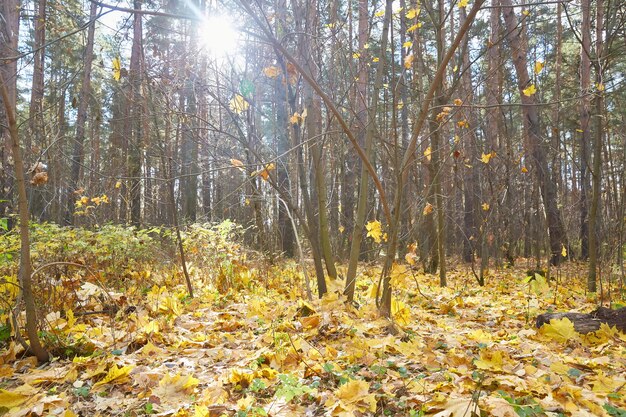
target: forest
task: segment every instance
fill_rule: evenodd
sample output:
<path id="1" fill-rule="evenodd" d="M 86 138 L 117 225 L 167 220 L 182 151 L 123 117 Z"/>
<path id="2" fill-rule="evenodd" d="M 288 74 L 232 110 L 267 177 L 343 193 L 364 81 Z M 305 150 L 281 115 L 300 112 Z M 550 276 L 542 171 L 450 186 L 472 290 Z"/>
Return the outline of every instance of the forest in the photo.
<path id="1" fill-rule="evenodd" d="M 483 417 L 626 416 L 626 58 L 626 3 L 619 0 L 1 0 L 0 5 L 0 416 L 382 416 Z"/>

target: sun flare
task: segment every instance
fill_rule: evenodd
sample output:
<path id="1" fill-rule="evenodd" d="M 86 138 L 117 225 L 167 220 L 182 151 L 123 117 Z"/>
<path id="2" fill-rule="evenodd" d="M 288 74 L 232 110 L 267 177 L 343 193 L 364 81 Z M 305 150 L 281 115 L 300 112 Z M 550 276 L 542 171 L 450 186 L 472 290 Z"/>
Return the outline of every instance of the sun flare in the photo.
<path id="1" fill-rule="evenodd" d="M 234 54 L 236 50 L 239 34 L 230 18 L 226 16 L 212 16 L 203 21 L 199 29 L 199 43 L 206 53 L 216 58 Z"/>

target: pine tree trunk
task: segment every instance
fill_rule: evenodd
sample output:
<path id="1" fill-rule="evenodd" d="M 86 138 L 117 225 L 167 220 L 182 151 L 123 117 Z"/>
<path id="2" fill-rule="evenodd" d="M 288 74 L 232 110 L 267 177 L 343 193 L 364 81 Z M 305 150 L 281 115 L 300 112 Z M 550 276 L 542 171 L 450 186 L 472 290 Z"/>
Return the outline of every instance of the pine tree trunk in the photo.
<path id="1" fill-rule="evenodd" d="M 66 202 L 65 225 L 72 225 L 74 222 L 74 216 L 76 192 L 80 189 L 80 176 L 83 160 L 85 133 L 85 126 L 87 118 L 87 112 L 90 101 L 91 89 L 91 74 L 93 58 L 93 53 L 95 29 L 95 20 L 98 5 L 95 3 L 91 3 L 90 12 L 90 17 L 91 23 L 88 29 L 87 42 L 84 53 L 84 69 L 80 94 L 77 112 L 76 130 L 72 155 L 72 160 L 70 174 L 70 186 L 67 193 Z"/>
<path id="2" fill-rule="evenodd" d="M 539 115 L 534 95 L 527 96 L 523 91 L 532 84 L 527 67 L 526 46 L 527 42 L 525 32 L 519 28 L 518 21 L 510 0 L 501 0 L 507 31 L 507 38 L 510 46 L 517 77 L 519 91 L 522 103 L 522 110 L 524 117 L 524 125 L 528 135 L 528 146 L 535 173 L 538 181 L 546 214 L 550 243 L 551 263 L 556 266 L 563 260 L 562 247 L 568 248 L 567 238 L 557 200 L 557 192 L 556 185 L 551 177 L 546 155 L 545 144 L 542 138 Z"/>

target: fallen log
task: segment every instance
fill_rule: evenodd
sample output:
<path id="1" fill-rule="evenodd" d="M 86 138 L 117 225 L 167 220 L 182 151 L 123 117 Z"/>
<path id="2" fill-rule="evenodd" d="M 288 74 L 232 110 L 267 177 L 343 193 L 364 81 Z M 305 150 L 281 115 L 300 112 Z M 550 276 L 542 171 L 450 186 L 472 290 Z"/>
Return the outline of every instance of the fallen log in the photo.
<path id="1" fill-rule="evenodd" d="M 573 323 L 575 331 L 584 334 L 598 330 L 602 323 L 606 323 L 609 327 L 615 327 L 622 332 L 626 333 L 626 307 L 615 310 L 603 307 L 599 308 L 589 313 L 564 312 L 560 313 L 545 313 L 537 316 L 536 323 L 536 327 L 539 328 L 545 324 L 549 324 L 552 319 L 558 319 L 567 318 Z"/>

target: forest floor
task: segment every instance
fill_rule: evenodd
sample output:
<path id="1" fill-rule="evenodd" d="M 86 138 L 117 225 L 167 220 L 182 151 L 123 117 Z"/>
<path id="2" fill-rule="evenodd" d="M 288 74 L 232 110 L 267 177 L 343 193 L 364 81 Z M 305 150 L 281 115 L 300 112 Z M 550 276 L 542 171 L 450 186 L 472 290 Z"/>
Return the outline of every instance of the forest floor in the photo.
<path id="1" fill-rule="evenodd" d="M 558 280 L 525 282 L 526 272 L 519 267 L 488 272 L 485 288 L 478 287 L 468 266 L 450 267 L 447 289 L 438 287 L 438 278 L 400 265 L 393 270 L 393 281 L 397 297 L 393 306 L 396 334 L 389 333 L 389 321 L 379 318 L 375 304 L 379 267 L 363 266 L 357 285 L 358 307 L 346 305 L 340 295 L 343 281 L 331 282 L 329 293 L 321 300 L 306 301 L 297 265 L 287 263 L 280 266 L 249 266 L 218 275 L 195 270 L 196 297 L 188 298 L 180 276 L 156 271 L 144 273 L 162 284 L 146 288 L 130 286 L 119 292 L 109 289 L 109 294 L 121 307 L 114 317 L 70 311 L 47 314 L 51 330 L 47 335 L 63 345 L 51 362 L 40 366 L 13 341 L 0 348 L 0 416 L 141 416 L 387 416 L 626 416 L 626 335 L 607 328 L 585 336 L 575 333 L 569 321 L 553 322 L 537 330 L 534 320 L 538 314 L 549 311 L 592 311 L 600 302 L 584 290 L 584 266 L 572 263 L 551 272 Z M 104 292 L 96 285 L 85 283 L 76 289 L 84 311 L 101 308 Z M 612 293 L 614 307 L 625 302 L 604 286 L 605 301 Z M 221 294 L 212 283 L 220 280 Z"/>

